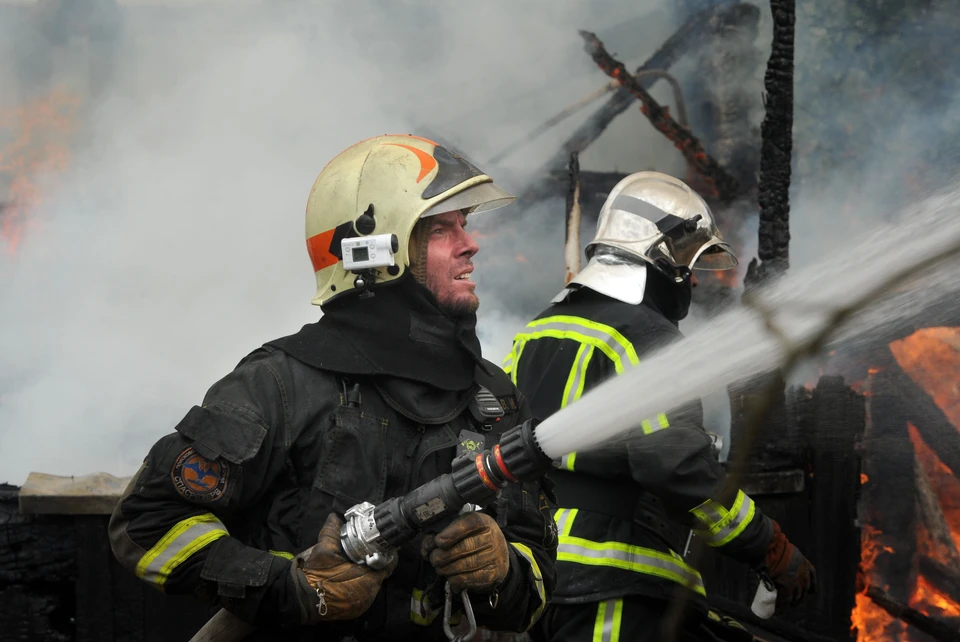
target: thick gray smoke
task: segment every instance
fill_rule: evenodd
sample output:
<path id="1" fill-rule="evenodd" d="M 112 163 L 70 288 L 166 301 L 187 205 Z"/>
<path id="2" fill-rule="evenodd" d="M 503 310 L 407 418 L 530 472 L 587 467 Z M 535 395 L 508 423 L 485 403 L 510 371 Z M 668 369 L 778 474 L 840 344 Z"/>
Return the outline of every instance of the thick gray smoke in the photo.
<path id="1" fill-rule="evenodd" d="M 311 183 L 328 159 L 357 140 L 388 132 L 440 135 L 480 162 L 557 110 L 606 81 L 581 51 L 577 28 L 604 30 L 628 17 L 649 14 L 641 56 L 651 53 L 673 20 L 654 2 L 633 6 L 538 2 L 445 3 L 441 2 L 127 3 L 75 3 L 0 4 L 0 109 L 5 115 L 0 150 L 22 133 L 27 117 L 13 112 L 61 91 L 77 100 L 66 170 L 29 176 L 44 196 L 13 252 L 5 236 L 0 256 L 0 480 L 21 484 L 30 470 L 59 474 L 132 473 L 153 441 L 169 430 L 210 385 L 252 349 L 318 318 L 319 310 L 309 305 L 314 283 L 303 244 L 303 210 Z M 518 246 L 493 233 L 516 212 L 499 212 L 474 228 L 490 236 L 478 257 L 484 345 L 489 357 L 499 362 L 523 313 L 510 310 L 511 288 L 519 278 L 523 295 L 545 302 L 562 283 L 562 235 L 552 223 L 563 216 L 560 203 L 518 223 Z M 552 133 L 509 160 L 499 171 L 513 187 L 553 150 L 562 133 Z M 10 191 L 14 174 L 5 164 L 0 173 L 0 199 Z M 632 142 L 606 141 L 607 148 L 640 146 L 641 133 Z M 531 258 L 526 270 L 515 270 L 520 252 Z M 556 265 L 536 263 L 543 256 L 556 257 Z"/>

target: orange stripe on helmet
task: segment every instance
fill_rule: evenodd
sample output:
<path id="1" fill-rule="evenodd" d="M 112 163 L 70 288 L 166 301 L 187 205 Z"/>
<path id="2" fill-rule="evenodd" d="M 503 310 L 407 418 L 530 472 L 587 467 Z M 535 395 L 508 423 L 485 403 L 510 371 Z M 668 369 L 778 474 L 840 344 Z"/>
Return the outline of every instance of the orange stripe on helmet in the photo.
<path id="1" fill-rule="evenodd" d="M 437 167 L 437 161 L 431 154 L 418 148 L 406 145 L 395 143 L 387 143 L 384 145 L 397 146 L 406 149 L 414 153 L 419 159 L 421 167 L 419 175 L 416 181 L 418 183 L 422 181 L 433 169 Z"/>
<path id="2" fill-rule="evenodd" d="M 335 264 L 339 261 L 338 257 L 330 252 L 330 246 L 336 230 L 332 229 L 308 238 L 306 242 L 309 255 L 315 272 Z"/>

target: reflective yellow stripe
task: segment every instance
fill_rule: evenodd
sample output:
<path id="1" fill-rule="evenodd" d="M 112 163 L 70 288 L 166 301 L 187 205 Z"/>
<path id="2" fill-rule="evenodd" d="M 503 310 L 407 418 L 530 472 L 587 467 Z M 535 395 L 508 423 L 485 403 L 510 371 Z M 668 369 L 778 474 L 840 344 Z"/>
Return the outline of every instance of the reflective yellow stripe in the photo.
<path id="1" fill-rule="evenodd" d="M 595 542 L 578 537 L 560 536 L 557 557 L 558 562 L 567 562 L 593 566 L 609 567 L 651 575 L 679 583 L 702 595 L 706 595 L 702 580 L 698 572 L 686 564 L 676 554 L 672 555 L 655 550 L 613 541 Z"/>
<path id="2" fill-rule="evenodd" d="M 518 340 L 519 336 L 515 337 L 513 362 L 509 373 L 511 380 L 515 386 L 517 383 L 517 376 L 519 368 L 519 361 L 526 343 L 524 340 Z"/>
<path id="3" fill-rule="evenodd" d="M 501 364 L 501 367 L 506 374 L 510 374 L 513 368 L 515 360 L 515 354 L 516 344 L 514 344 L 511 349 L 511 350 L 504 358 Z"/>
<path id="4" fill-rule="evenodd" d="M 578 509 L 574 509 L 558 508 L 554 513 L 554 520 L 557 526 L 559 536 L 564 537 L 569 535 L 578 511 Z"/>
<path id="5" fill-rule="evenodd" d="M 212 513 L 205 513 L 177 522 L 139 561 L 135 570 L 137 576 L 153 584 L 158 588 L 162 588 L 172 572 L 192 555 L 221 537 L 229 535 L 225 527 Z"/>
<path id="6" fill-rule="evenodd" d="M 638 365 L 639 359 L 633 345 L 620 333 L 612 327 L 575 316 L 559 315 L 535 320 L 527 324 L 526 331 L 515 335 L 515 341 L 528 341 L 546 337 L 561 339 L 570 339 L 594 347 L 604 353 L 614 364 L 617 374 L 624 372 L 626 365 Z M 519 361 L 520 353 L 515 356 L 515 364 Z"/>
<path id="7" fill-rule="evenodd" d="M 415 588 L 412 590 L 410 618 L 413 623 L 423 626 L 429 626 L 434 620 L 440 612 L 441 608 L 431 609 L 426 594 L 420 589 Z"/>
<path id="8" fill-rule="evenodd" d="M 294 558 L 293 554 L 285 551 L 271 550 L 269 552 L 274 555 L 280 557 L 290 560 Z"/>
<path id="9" fill-rule="evenodd" d="M 510 543 L 525 560 L 529 563 L 533 576 L 536 590 L 541 604 L 538 606 L 524 630 L 529 629 L 539 618 L 547 603 L 542 573 L 530 548 L 524 544 L 512 542 Z"/>
<path id="10" fill-rule="evenodd" d="M 593 634 L 593 642 L 619 642 L 619 636 L 622 618 L 623 600 L 622 598 L 603 601 L 599 603 Z"/>
<path id="11" fill-rule="evenodd" d="M 729 511 L 719 502 L 708 500 L 690 511 L 705 528 L 695 530 L 698 536 L 702 537 L 709 546 L 718 547 L 727 544 L 741 534 L 754 518 L 756 509 L 753 500 L 742 491 L 738 491 L 735 501 Z"/>
<path id="12" fill-rule="evenodd" d="M 584 388 L 586 371 L 595 348 L 587 344 L 581 343 L 576 354 L 575 358 L 566 382 L 561 400 L 561 409 L 577 400 L 582 396 Z"/>
<path id="13" fill-rule="evenodd" d="M 644 434 L 648 435 L 652 433 L 669 427 L 669 422 L 665 413 L 659 413 L 657 416 L 657 426 L 654 426 L 649 419 L 644 419 L 641 423 L 641 427 Z"/>
<path id="14" fill-rule="evenodd" d="M 567 455 L 563 455 L 560 459 L 559 468 L 570 471 L 574 471 L 574 467 L 577 454 L 575 450 Z"/>

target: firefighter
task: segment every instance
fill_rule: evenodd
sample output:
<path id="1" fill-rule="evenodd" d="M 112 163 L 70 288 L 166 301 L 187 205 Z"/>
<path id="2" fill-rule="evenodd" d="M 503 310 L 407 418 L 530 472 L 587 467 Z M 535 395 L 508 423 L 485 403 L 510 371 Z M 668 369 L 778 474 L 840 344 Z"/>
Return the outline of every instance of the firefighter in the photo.
<path id="1" fill-rule="evenodd" d="M 478 301 L 471 275 L 477 244 L 465 228 L 467 216 L 500 207 L 514 200 L 478 168 L 442 145 L 411 135 L 386 135 L 360 142 L 335 157 L 315 180 L 306 209 L 306 242 L 318 286 L 312 302 L 322 308 L 321 320 L 254 350 L 211 388 L 170 433 L 152 447 L 112 515 L 109 533 L 114 556 L 130 571 L 155 588 L 171 594 L 188 594 L 226 609 L 259 627 L 255 639 L 444 640 L 442 609 L 447 581 L 455 593 L 467 588 L 477 624 L 493 630 L 525 631 L 540 616 L 554 587 L 556 531 L 541 483 L 513 484 L 485 511 L 466 512 L 400 549 L 396 565 L 380 570 L 349 561 L 339 542 L 345 511 L 364 500 L 376 504 L 450 471 L 453 457 L 495 443 L 501 433 L 529 417 L 529 406 L 500 368 L 483 359 L 475 329 Z"/>
<path id="2" fill-rule="evenodd" d="M 780 601 L 795 604 L 816 586 L 814 568 L 742 490 L 726 500 L 719 495 L 725 477 L 703 425 L 700 402 L 648 418 L 638 418 L 638 429 L 643 435 L 597 452 L 571 453 L 558 460 L 551 475 L 559 502 L 554 513 L 558 528 L 557 591 L 537 630 L 550 642 L 659 640 L 668 601 L 681 594 L 691 603 L 681 639 L 710 639 L 704 588 L 699 573 L 683 560 L 690 528 L 709 545 L 773 578 Z M 658 172 L 640 172 L 624 178 L 611 192 L 599 214 L 596 237 L 587 245 L 588 265 L 552 300 L 552 304 L 517 335 L 503 366 L 530 403 L 534 415 L 543 418 L 576 401 L 586 390 L 638 363 L 644 356 L 680 338 L 677 322 L 686 316 L 696 281 L 692 269 L 728 270 L 738 262 L 722 239 L 708 205 L 683 182 Z"/>

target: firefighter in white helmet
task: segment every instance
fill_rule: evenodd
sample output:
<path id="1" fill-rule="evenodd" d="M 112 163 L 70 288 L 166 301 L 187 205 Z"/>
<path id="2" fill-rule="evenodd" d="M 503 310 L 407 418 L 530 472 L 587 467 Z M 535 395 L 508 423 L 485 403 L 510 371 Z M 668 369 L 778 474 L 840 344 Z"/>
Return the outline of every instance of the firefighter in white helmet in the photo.
<path id="1" fill-rule="evenodd" d="M 502 370 L 482 358 L 475 328 L 478 301 L 471 276 L 477 243 L 464 229 L 468 217 L 514 200 L 484 173 L 445 146 L 414 136 L 379 136 L 354 145 L 334 158 L 321 172 L 310 193 L 306 214 L 307 246 L 318 286 L 312 302 L 322 307 L 323 318 L 292 335 L 264 344 L 216 384 L 176 427 L 154 446 L 115 510 L 109 529 L 114 553 L 125 566 L 149 583 L 170 593 L 189 593 L 220 605 L 280 639 L 444 640 L 444 587 L 470 591 L 476 624 L 495 630 L 525 630 L 542 614 L 553 586 L 556 537 L 544 490 L 536 483 L 505 489 L 493 507 L 461 516 L 400 550 L 397 567 L 378 570 L 351 562 L 340 546 L 343 512 L 362 501 L 377 504 L 450 471 L 453 457 L 494 444 L 502 432 L 529 418 L 529 408 Z"/>
<path id="2" fill-rule="evenodd" d="M 711 640 L 716 620 L 706 617 L 705 590 L 699 573 L 683 559 L 690 530 L 716 549 L 750 565 L 777 584 L 782 602 L 795 603 L 816 585 L 814 568 L 743 491 L 721 498 L 724 475 L 703 425 L 700 402 L 637 420 L 637 437 L 613 449 L 565 455 L 551 474 L 559 504 L 554 513 L 559 532 L 556 593 L 537 630 L 550 642 L 604 640 L 660 640 L 668 601 L 683 592 L 694 606 L 680 633 L 683 640 Z M 517 334 L 504 366 L 539 418 L 546 418 L 601 382 L 637 364 L 646 355 L 681 337 L 677 323 L 687 315 L 695 279 L 692 270 L 727 270 L 737 266 L 737 259 L 723 240 L 707 203 L 682 181 L 658 172 L 640 172 L 624 178 L 610 193 L 599 214 L 596 236 L 585 249 L 590 262 L 553 301 L 552 305 Z"/>

